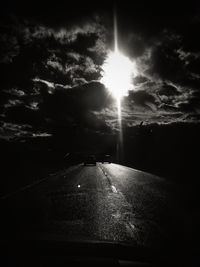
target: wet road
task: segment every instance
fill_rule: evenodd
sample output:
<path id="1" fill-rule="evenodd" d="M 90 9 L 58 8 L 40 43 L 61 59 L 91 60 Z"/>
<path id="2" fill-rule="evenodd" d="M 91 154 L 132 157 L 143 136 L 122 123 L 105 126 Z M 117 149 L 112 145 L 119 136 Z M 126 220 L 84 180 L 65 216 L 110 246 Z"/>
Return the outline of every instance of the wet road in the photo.
<path id="1" fill-rule="evenodd" d="M 9 236 L 16 238 L 39 238 L 43 236 L 51 238 L 54 236 L 61 236 L 69 240 L 105 240 L 130 242 L 133 244 L 145 246 L 161 246 L 167 242 L 171 242 L 175 235 L 178 236 L 178 220 L 179 216 L 174 198 L 176 193 L 174 185 L 167 182 L 163 179 L 147 173 L 116 164 L 105 164 L 97 163 L 97 166 L 83 166 L 82 164 L 74 166 L 51 175 L 37 184 L 32 185 L 14 194 L 9 195 L 2 199 L 3 213 L 3 220 L 4 226 L 1 228 L 6 239 Z"/>

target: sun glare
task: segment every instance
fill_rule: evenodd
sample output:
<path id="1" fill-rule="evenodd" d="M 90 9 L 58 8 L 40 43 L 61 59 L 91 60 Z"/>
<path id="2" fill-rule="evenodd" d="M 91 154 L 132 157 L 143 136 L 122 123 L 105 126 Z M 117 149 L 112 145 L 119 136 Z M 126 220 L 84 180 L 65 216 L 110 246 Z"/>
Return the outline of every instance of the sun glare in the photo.
<path id="1" fill-rule="evenodd" d="M 136 71 L 135 64 L 127 57 L 120 53 L 118 49 L 115 49 L 115 51 L 110 52 L 102 67 L 103 71 L 103 76 L 101 80 L 101 81 L 105 86 L 113 95 L 117 100 L 120 100 L 122 96 L 125 96 L 129 90 L 133 89 L 132 78 L 134 75 Z"/>

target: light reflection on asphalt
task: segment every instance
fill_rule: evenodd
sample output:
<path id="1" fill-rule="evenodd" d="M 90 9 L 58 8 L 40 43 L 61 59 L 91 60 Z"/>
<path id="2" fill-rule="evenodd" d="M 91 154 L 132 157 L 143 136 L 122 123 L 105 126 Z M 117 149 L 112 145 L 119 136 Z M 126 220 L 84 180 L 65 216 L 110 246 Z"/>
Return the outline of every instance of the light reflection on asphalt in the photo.
<path id="1" fill-rule="evenodd" d="M 169 193 L 169 185 L 162 179 L 158 177 L 116 164 L 103 164 L 99 163 L 95 166 L 85 166 L 79 165 L 63 172 L 59 173 L 46 180 L 43 184 L 39 185 L 20 195 L 15 199 L 10 200 L 10 206 L 12 207 L 11 202 L 15 200 L 15 211 L 18 215 L 19 225 L 26 224 L 26 227 L 19 228 L 31 233 L 45 233 L 60 234 L 65 236 L 70 239 L 72 238 L 102 240 L 128 241 L 135 244 L 149 246 L 162 244 L 172 231 L 167 226 L 167 220 L 170 220 L 172 215 L 167 212 L 171 207 L 165 196 Z M 33 221 L 29 218 L 33 217 L 37 219 Z"/>

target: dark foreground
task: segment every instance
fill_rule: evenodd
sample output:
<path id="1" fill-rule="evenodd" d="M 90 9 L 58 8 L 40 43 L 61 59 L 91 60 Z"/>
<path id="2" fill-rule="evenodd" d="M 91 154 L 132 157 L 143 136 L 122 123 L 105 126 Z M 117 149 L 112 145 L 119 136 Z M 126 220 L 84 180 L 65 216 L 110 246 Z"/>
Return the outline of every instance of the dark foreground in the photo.
<path id="1" fill-rule="evenodd" d="M 156 176 L 116 164 L 104 164 L 99 163 L 95 166 L 85 166 L 81 164 L 53 174 L 37 184 L 31 185 L 15 193 L 6 195 L 1 200 L 2 212 L 1 231 L 2 241 L 6 251 L 5 257 L 13 266 L 12 251 L 17 251 L 17 247 L 22 245 L 23 249 L 28 246 L 42 247 L 42 254 L 52 255 L 56 250 L 54 246 L 48 251 L 49 242 L 65 242 L 67 253 L 72 253 L 73 247 L 78 255 L 77 249 L 87 256 L 87 247 L 92 251 L 90 245 L 96 243 L 97 249 L 104 247 L 104 252 L 112 254 L 110 246 L 114 249 L 116 257 L 120 255 L 120 251 L 129 255 L 140 255 L 144 257 L 146 252 L 152 256 L 155 252 L 155 257 L 160 258 L 163 251 L 165 254 L 165 258 L 171 261 L 175 254 L 179 261 L 195 263 L 197 259 L 198 253 L 190 221 L 190 214 L 183 201 L 181 188 L 176 185 Z M 119 248 L 119 244 L 125 244 L 125 247 Z M 142 252 L 136 252 L 139 248 L 143 248 Z M 59 250 L 61 254 L 63 245 Z M 193 227 L 196 227 L 194 222 Z"/>

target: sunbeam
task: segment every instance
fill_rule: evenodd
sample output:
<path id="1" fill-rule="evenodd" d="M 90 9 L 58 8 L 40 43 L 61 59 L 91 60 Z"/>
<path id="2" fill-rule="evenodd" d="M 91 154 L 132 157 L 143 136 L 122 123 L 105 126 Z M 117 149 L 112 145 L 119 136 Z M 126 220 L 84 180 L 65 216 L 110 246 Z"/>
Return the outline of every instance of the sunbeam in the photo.
<path id="1" fill-rule="evenodd" d="M 135 75 L 137 71 L 136 68 L 136 64 L 126 56 L 121 53 L 118 47 L 118 40 L 117 17 L 115 11 L 114 18 L 114 51 L 110 51 L 102 67 L 103 73 L 101 81 L 105 86 L 109 90 L 116 100 L 117 110 L 118 116 L 119 138 L 118 143 L 119 141 L 118 148 L 122 147 L 123 139 L 122 125 L 121 106 L 121 101 L 122 97 L 127 95 L 129 90 L 133 90 L 134 89 L 133 85 L 132 80 Z M 122 158 L 122 152 L 118 152 L 121 154 Z"/>

